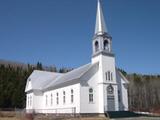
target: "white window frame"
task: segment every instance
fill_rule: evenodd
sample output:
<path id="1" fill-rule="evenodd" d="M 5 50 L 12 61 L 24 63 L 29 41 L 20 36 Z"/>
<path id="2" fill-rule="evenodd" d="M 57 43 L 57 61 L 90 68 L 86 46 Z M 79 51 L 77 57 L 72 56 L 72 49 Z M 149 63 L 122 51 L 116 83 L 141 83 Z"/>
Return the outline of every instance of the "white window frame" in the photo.
<path id="1" fill-rule="evenodd" d="M 63 104 L 67 103 L 66 102 L 66 93 L 67 92 L 63 91 Z"/>
<path id="2" fill-rule="evenodd" d="M 89 91 L 89 103 L 93 103 L 94 101 L 94 99 L 93 88 L 89 88 L 88 93 Z M 91 90 L 93 91 L 90 91 Z"/>
<path id="3" fill-rule="evenodd" d="M 52 92 L 50 98 L 51 96 L 51 107 L 53 104 L 53 95 Z"/>
<path id="4" fill-rule="evenodd" d="M 59 105 L 59 93 L 57 91 L 56 96 L 56 104 Z"/>
<path id="5" fill-rule="evenodd" d="M 71 103 L 74 103 L 74 92 L 72 88 L 71 91 Z"/>
<path id="6" fill-rule="evenodd" d="M 47 107 L 48 105 L 48 95 L 45 95 L 46 105 Z"/>

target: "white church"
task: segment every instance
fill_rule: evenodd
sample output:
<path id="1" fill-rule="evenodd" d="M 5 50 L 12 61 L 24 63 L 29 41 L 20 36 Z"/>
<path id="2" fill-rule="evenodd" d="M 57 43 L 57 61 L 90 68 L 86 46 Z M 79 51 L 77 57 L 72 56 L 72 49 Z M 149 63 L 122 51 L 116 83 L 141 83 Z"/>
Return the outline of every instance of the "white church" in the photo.
<path id="1" fill-rule="evenodd" d="M 95 33 L 92 42 L 93 52 L 91 62 L 78 68 L 66 73 L 60 73 L 50 72 L 35 70 L 33 72 L 29 77 L 27 81 L 25 90 L 26 94 L 26 110 L 28 113 L 33 112 L 37 113 L 68 114 L 76 113 L 77 114 L 103 114 L 109 111 L 128 111 L 128 92 L 127 88 L 128 84 L 128 81 L 116 67 L 115 62 L 115 55 L 112 51 L 112 37 L 108 33 L 106 27 L 100 0 L 98 0 L 97 13 L 96 20 Z"/>

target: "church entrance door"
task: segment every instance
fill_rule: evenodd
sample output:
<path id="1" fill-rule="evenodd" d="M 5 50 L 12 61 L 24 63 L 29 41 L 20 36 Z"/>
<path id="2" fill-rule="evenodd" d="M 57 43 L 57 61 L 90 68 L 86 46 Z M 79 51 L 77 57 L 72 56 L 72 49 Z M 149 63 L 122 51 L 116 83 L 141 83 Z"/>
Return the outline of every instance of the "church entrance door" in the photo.
<path id="1" fill-rule="evenodd" d="M 106 91 L 107 89 L 107 111 L 115 111 L 115 102 L 114 89 L 112 85 L 110 84 L 108 85 Z"/>
<path id="2" fill-rule="evenodd" d="M 114 95 L 107 95 L 107 111 L 115 111 L 115 99 Z"/>

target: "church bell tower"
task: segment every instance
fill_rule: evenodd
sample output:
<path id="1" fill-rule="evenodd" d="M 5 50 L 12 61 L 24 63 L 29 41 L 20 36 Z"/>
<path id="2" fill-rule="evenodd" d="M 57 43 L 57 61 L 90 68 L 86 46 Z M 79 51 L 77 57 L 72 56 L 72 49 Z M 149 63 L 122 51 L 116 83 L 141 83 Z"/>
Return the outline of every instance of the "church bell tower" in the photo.
<path id="1" fill-rule="evenodd" d="M 95 32 L 92 43 L 93 49 L 93 55 L 92 55 L 93 57 L 98 55 L 100 54 L 113 55 L 112 52 L 112 37 L 108 34 L 104 18 L 102 9 L 101 5 L 100 0 L 98 0 L 97 12 L 96 21 Z"/>
<path id="2" fill-rule="evenodd" d="M 92 56 L 92 64 L 99 62 L 98 78 L 96 79 L 98 84 L 99 106 L 99 111 L 100 113 L 104 113 L 106 111 L 117 111 L 118 109 L 118 91 L 116 73 L 115 61 L 115 57 L 112 51 L 112 38 L 108 33 L 105 22 L 101 4 L 101 0 L 98 0 L 97 9 L 96 23 L 95 27 L 95 31 L 94 36 L 92 42 L 92 47 L 93 51 Z M 113 99 L 110 99 L 111 98 Z"/>

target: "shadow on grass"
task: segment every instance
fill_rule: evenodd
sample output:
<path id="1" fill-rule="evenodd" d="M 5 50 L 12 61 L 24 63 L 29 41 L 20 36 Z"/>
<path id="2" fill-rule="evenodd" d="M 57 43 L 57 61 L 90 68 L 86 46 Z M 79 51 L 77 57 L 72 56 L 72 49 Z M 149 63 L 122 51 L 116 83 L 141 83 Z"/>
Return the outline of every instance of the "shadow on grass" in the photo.
<path id="1" fill-rule="evenodd" d="M 126 111 L 115 111 L 117 112 L 113 111 L 114 112 L 111 111 L 109 112 L 107 112 L 110 118 L 123 118 L 136 117 L 159 117 L 157 116 L 150 115 L 135 113 L 136 112 Z M 107 117 L 107 114 L 106 115 Z"/>

